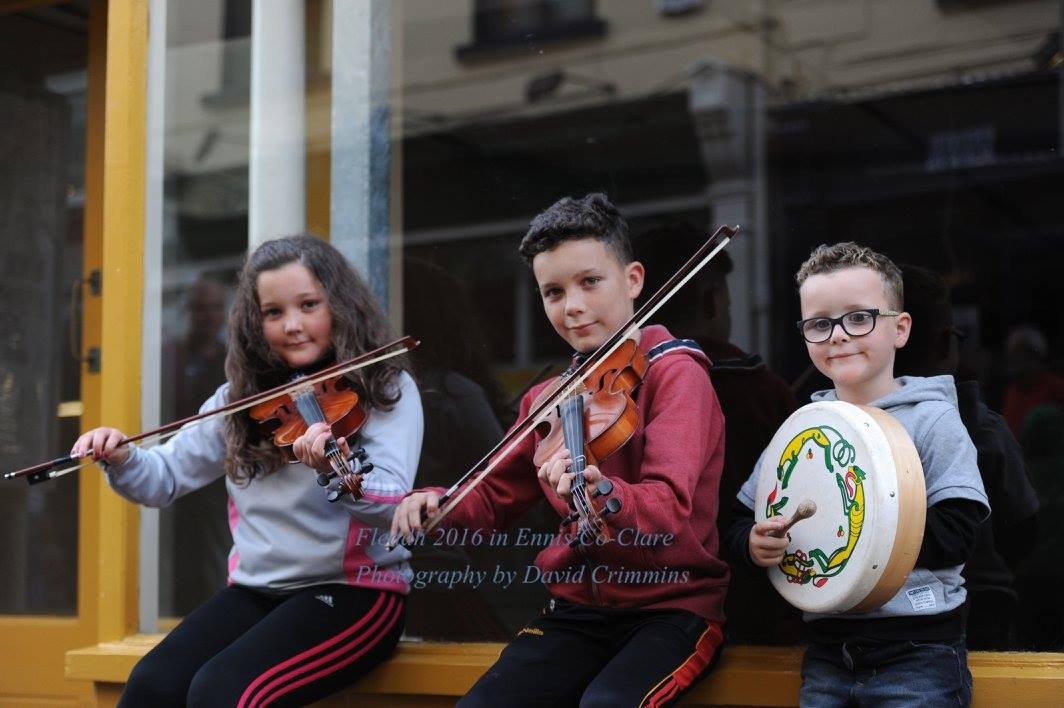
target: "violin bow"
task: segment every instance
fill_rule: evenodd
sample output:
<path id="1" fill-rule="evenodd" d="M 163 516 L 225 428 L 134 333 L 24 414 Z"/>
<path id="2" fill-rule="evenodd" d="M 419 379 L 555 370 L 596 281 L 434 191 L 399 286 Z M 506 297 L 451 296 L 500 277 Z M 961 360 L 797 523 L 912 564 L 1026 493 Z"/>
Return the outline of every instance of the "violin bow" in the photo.
<path id="1" fill-rule="evenodd" d="M 677 292 L 723 249 L 739 231 L 739 226 L 721 225 L 684 265 L 673 274 L 666 283 L 633 314 L 631 318 L 578 367 L 558 390 L 530 412 L 520 424 L 511 429 L 498 444 L 478 461 L 443 494 L 439 500 L 442 505 L 424 529 L 426 533 L 430 532 L 504 459 L 545 419 L 552 408 L 582 385 L 585 378 L 601 360 L 609 356 L 644 324 Z M 483 464 L 483 469 L 470 480 Z M 471 481 L 458 491 L 467 480 Z"/>
<path id="2" fill-rule="evenodd" d="M 351 359 L 333 365 L 294 383 L 290 382 L 207 411 L 172 422 L 151 430 L 128 437 L 119 442 L 119 446 L 148 441 L 160 441 L 174 435 L 186 425 L 201 423 L 212 417 L 233 414 L 250 408 L 265 400 L 285 394 L 290 394 L 309 385 L 375 364 L 410 351 L 418 346 L 419 341 L 409 336 L 405 336 Z M 93 461 L 91 457 L 70 465 L 71 461 L 79 458 L 71 454 L 29 467 L 3 474 L 3 479 L 16 479 L 24 476 L 31 485 L 51 480 L 79 469 Z"/>

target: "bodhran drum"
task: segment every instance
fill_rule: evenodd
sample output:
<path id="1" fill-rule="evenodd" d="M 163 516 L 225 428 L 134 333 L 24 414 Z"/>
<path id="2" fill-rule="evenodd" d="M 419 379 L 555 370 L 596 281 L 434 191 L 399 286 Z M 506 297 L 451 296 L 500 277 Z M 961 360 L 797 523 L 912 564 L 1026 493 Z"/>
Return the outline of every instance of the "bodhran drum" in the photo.
<path id="1" fill-rule="evenodd" d="M 926 494 L 922 467 L 915 446 L 901 424 L 890 414 L 875 408 L 836 401 L 811 403 L 795 411 L 777 431 L 765 453 L 757 478 L 755 518 L 758 522 L 779 515 L 789 520 L 803 500 L 815 502 L 816 510 L 812 516 L 796 522 L 789 530 L 790 540 L 782 563 L 767 570 L 771 581 L 786 601 L 805 611 L 822 613 L 867 612 L 879 607 L 898 592 L 914 565 L 922 542 L 926 511 Z"/>

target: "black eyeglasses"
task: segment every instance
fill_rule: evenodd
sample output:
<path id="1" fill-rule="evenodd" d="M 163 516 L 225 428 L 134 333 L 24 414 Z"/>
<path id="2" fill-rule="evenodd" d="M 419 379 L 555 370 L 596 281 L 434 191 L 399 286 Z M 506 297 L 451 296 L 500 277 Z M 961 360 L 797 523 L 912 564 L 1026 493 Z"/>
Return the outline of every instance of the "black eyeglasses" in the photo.
<path id="1" fill-rule="evenodd" d="M 820 317 L 804 319 L 797 322 L 797 326 L 803 337 L 808 343 L 821 343 L 830 339 L 835 326 L 841 326 L 844 332 L 851 337 L 858 337 L 866 335 L 874 330 L 877 318 L 881 316 L 899 316 L 900 312 L 889 310 L 882 311 L 876 308 L 872 308 L 848 312 L 837 318 Z"/>

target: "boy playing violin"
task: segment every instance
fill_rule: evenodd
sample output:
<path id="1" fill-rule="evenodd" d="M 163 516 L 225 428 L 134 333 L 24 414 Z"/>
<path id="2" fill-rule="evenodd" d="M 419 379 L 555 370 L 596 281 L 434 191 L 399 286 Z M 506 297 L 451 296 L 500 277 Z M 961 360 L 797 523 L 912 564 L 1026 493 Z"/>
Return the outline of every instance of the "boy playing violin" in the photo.
<path id="1" fill-rule="evenodd" d="M 536 565 L 552 597 L 545 608 L 505 649 L 499 659 L 460 702 L 461 706 L 578 704 L 584 706 L 670 705 L 710 669 L 722 643 L 722 606 L 728 580 L 728 567 L 719 559 L 716 520 L 723 455 L 723 418 L 707 372 L 709 360 L 693 342 L 675 339 L 663 326 L 649 325 L 636 333 L 638 347 L 650 363 L 634 395 L 639 418 L 630 441 L 598 466 L 588 465 L 583 476 L 589 489 L 605 478 L 613 484 L 610 497 L 621 502 L 620 510 L 605 517 L 612 542 L 569 546 L 576 525 L 562 522 L 558 538 L 537 556 Z M 557 333 L 575 349 L 573 370 L 631 318 L 644 281 L 644 267 L 633 259 L 625 221 L 603 194 L 591 194 L 581 199 L 564 198 L 534 218 L 518 250 L 533 270 L 546 315 Z M 533 461 L 539 434 L 530 435 L 443 519 L 440 526 L 490 531 L 506 528 L 544 496 L 563 519 L 571 514 L 572 452 L 563 448 L 537 468 Z M 423 489 L 410 494 L 395 511 L 392 536 L 411 537 L 439 513 L 441 489 Z M 537 397 L 552 381 L 531 389 L 521 400 L 520 419 L 525 419 Z"/>

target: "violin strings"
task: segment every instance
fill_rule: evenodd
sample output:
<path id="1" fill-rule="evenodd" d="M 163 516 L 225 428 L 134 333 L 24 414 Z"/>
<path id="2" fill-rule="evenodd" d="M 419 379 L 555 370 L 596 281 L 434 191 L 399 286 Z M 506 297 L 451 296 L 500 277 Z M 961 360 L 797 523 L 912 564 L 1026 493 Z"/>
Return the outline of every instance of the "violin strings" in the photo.
<path id="1" fill-rule="evenodd" d="M 308 425 L 328 421 L 321 409 L 320 404 L 309 385 L 308 388 L 299 392 L 294 397 L 300 414 Z M 326 456 L 337 475 L 346 474 L 352 471 L 348 466 L 347 462 L 334 438 L 326 444 Z M 300 379 L 300 383 L 305 383 L 305 377 Z"/>
<path id="2" fill-rule="evenodd" d="M 563 432 L 570 454 L 574 456 L 571 468 L 575 474 L 571 491 L 573 505 L 579 514 L 578 527 L 578 534 L 581 539 L 590 527 L 593 531 L 597 529 L 596 514 L 587 496 L 584 474 L 585 465 L 584 412 L 582 394 L 578 393 L 559 404 L 559 412 L 563 427 Z M 574 455 L 573 448 L 577 450 Z"/>
<path id="3" fill-rule="evenodd" d="M 318 400 L 314 394 L 312 387 L 308 385 L 306 389 L 298 393 L 295 397 L 297 407 L 305 422 L 311 425 L 321 422 L 327 422 L 327 418 L 322 411 Z M 325 454 L 334 472 L 339 476 L 353 472 L 334 438 L 326 443 L 326 450 Z M 305 383 L 306 377 L 300 377 L 300 383 Z"/>
<path id="4" fill-rule="evenodd" d="M 347 461 L 344 457 L 342 452 L 337 444 L 329 454 L 330 459 L 333 463 L 334 469 L 338 474 L 343 473 L 345 474 L 353 471 L 348 465 Z"/>

